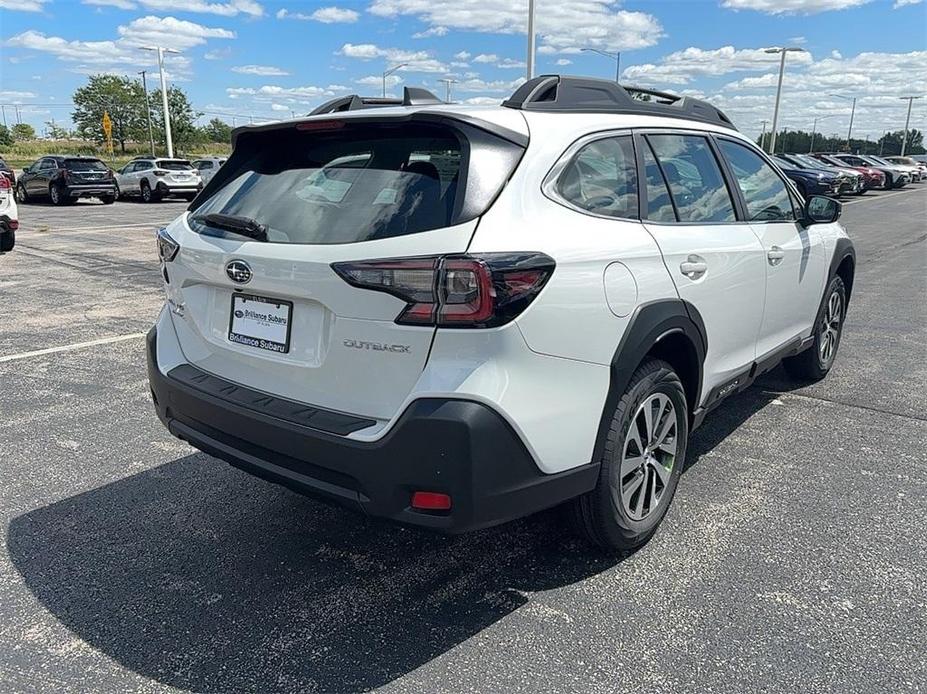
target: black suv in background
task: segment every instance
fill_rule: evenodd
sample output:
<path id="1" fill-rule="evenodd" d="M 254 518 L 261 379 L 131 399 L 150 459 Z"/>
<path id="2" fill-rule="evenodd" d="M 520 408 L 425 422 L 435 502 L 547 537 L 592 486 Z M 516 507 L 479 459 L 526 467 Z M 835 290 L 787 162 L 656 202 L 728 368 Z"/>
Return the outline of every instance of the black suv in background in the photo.
<path id="1" fill-rule="evenodd" d="M 82 197 L 97 197 L 105 204 L 112 204 L 116 199 L 116 186 L 113 173 L 106 164 L 97 158 L 60 156 L 55 155 L 42 157 L 25 169 L 16 185 L 16 198 L 21 204 L 38 199 L 49 199 L 54 205 L 63 205 L 70 204 Z"/>

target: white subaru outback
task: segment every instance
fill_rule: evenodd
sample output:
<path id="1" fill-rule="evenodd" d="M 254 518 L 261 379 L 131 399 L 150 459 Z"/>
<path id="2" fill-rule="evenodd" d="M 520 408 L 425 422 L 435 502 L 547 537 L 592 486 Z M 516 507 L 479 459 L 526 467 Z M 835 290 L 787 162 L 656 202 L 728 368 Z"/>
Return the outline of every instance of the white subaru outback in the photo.
<path id="1" fill-rule="evenodd" d="M 167 302 L 148 339 L 149 378 L 157 414 L 172 434 L 255 475 L 377 516 L 454 533 L 481 528 L 570 501 L 579 529 L 600 546 L 627 550 L 647 541 L 665 514 L 684 468 L 688 436 L 710 410 L 780 362 L 798 379 L 821 379 L 833 365 L 854 277 L 854 248 L 839 223 L 840 204 L 825 197 L 803 200 L 779 170 L 717 109 L 704 102 L 585 78 L 542 76 L 527 82 L 499 107 L 445 105 L 423 90 L 407 89 L 402 102 L 352 97 L 330 102 L 306 118 L 236 129 L 231 157 L 182 216 L 158 233 Z"/>

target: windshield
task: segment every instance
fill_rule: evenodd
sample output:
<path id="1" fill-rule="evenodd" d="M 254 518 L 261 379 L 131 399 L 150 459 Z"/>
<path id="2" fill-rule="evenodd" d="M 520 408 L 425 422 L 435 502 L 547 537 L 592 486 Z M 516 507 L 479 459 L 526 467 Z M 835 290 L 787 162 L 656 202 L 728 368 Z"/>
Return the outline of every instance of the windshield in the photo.
<path id="1" fill-rule="evenodd" d="M 107 167 L 102 161 L 94 159 L 66 159 L 64 163 L 65 168 L 70 171 L 81 172 L 106 171 Z"/>
<path id="2" fill-rule="evenodd" d="M 241 161 L 234 156 L 231 165 L 240 164 L 227 174 L 224 185 L 198 206 L 190 221 L 192 229 L 205 233 L 216 233 L 198 218 L 214 212 L 249 218 L 266 227 L 269 243 L 329 244 L 346 243 L 399 236 L 450 226 L 461 177 L 462 139 L 449 127 L 420 123 L 383 125 L 357 125 L 332 132 L 308 132 L 288 131 L 267 136 L 263 146 L 253 146 Z M 488 180 L 498 172 L 485 172 Z"/>
<path id="3" fill-rule="evenodd" d="M 865 156 L 860 158 L 864 159 L 863 160 L 873 164 L 885 166 L 892 166 L 891 163 L 874 156 Z"/>
<path id="4" fill-rule="evenodd" d="M 827 164 L 807 155 L 792 155 L 792 157 L 802 164 L 805 168 L 827 168 Z"/>
<path id="5" fill-rule="evenodd" d="M 171 171 L 179 171 L 192 170 L 193 168 L 189 161 L 181 160 L 158 160 L 155 165 L 158 168 Z"/>

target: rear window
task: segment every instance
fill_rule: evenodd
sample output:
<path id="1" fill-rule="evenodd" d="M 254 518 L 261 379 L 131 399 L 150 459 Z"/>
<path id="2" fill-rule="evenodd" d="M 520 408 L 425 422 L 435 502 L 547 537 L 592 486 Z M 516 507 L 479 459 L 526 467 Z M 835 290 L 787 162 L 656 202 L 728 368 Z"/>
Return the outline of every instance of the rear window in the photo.
<path id="1" fill-rule="evenodd" d="M 102 161 L 95 159 L 66 159 L 64 162 L 64 166 L 67 170 L 76 172 L 95 171 L 106 171 L 107 167 Z"/>
<path id="2" fill-rule="evenodd" d="M 466 136 L 467 125 L 458 129 L 439 124 L 419 122 L 385 123 L 357 123 L 326 130 L 300 131 L 296 128 L 262 133 L 245 133 L 229 161 L 213 180 L 219 182 L 219 189 L 195 204 L 190 226 L 201 233 L 223 234 L 195 219 L 213 212 L 246 217 L 266 226 L 268 242 L 304 244 L 339 244 L 400 236 L 449 226 L 475 217 L 489 204 L 512 171 L 523 150 L 484 132 L 474 134 L 475 142 Z M 468 183 L 466 162 L 480 173 Z M 494 160 L 483 156 L 490 149 Z"/>
<path id="3" fill-rule="evenodd" d="M 181 160 L 158 160 L 156 163 L 156 167 L 164 170 L 175 171 L 191 170 L 193 168 L 189 161 Z"/>

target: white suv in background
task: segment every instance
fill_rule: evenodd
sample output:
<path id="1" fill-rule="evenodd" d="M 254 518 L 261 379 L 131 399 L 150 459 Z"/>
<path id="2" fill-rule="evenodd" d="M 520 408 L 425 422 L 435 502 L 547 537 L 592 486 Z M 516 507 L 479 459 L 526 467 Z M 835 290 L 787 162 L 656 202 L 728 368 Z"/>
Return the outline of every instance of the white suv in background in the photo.
<path id="1" fill-rule="evenodd" d="M 118 196 L 122 198 L 133 196 L 139 197 L 146 203 L 156 202 L 168 196 L 177 196 L 192 200 L 203 186 L 199 173 L 187 160 L 147 157 L 137 157 L 120 170 L 115 173 Z"/>
<path id="2" fill-rule="evenodd" d="M 569 501 L 579 529 L 595 543 L 624 551 L 646 542 L 665 514 L 684 468 L 688 435 L 712 409 L 782 361 L 799 380 L 821 379 L 833 365 L 854 277 L 855 251 L 838 219 L 841 204 L 826 197 L 803 200 L 772 162 L 717 109 L 702 101 L 649 91 L 645 102 L 611 81 L 545 75 L 529 81 L 498 107 L 445 105 L 423 90 L 409 89 L 397 106 L 357 97 L 328 104 L 307 118 L 236 129 L 230 159 L 187 212 L 158 234 L 166 304 L 148 339 L 149 380 L 157 413 L 172 434 L 255 475 L 382 517 L 451 532 L 485 527 Z"/>
<path id="3" fill-rule="evenodd" d="M 200 159 L 194 160 L 191 165 L 197 170 L 202 181 L 203 185 L 207 184 L 219 169 L 228 159 L 224 157 L 208 157 Z"/>

